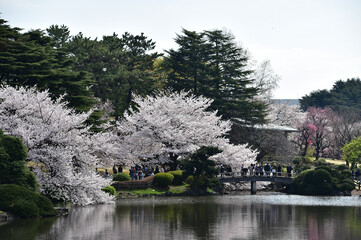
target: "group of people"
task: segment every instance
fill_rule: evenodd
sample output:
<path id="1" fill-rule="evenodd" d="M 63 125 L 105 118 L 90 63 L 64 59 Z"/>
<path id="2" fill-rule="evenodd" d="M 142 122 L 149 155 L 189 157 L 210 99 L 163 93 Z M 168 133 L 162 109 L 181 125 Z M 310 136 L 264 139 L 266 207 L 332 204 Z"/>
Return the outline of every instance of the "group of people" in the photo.
<path id="1" fill-rule="evenodd" d="M 154 175 L 161 172 L 166 172 L 170 170 L 168 167 L 168 170 L 165 166 L 161 166 L 159 167 L 158 165 L 155 167 L 147 165 L 135 165 L 129 169 L 129 175 L 133 181 L 136 180 L 141 180 L 149 176 Z M 113 173 L 113 174 L 122 173 L 124 168 L 120 165 L 113 165 L 112 169 Z M 107 168 L 104 172 L 102 175 L 106 178 L 110 178 L 110 174 Z M 100 173 L 97 167 L 94 171 L 98 174 L 100 174 Z"/>
<path id="2" fill-rule="evenodd" d="M 271 164 L 267 162 L 264 165 L 260 163 L 255 164 L 251 164 L 249 167 L 242 165 L 241 168 L 241 172 L 242 176 L 277 176 L 275 175 L 281 176 L 283 171 L 283 169 L 281 165 L 275 166 L 271 166 Z M 232 172 L 232 168 L 228 168 L 226 169 L 222 164 L 220 170 L 222 176 L 227 173 Z M 287 174 L 290 178 L 292 175 L 293 168 L 292 167 L 289 163 L 287 167 L 286 168 Z"/>

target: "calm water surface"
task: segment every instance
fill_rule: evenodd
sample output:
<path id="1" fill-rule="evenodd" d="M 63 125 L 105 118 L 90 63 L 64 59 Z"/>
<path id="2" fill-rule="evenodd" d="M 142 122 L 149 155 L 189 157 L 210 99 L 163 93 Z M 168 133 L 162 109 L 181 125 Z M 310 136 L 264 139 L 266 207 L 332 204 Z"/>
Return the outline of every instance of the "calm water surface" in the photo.
<path id="1" fill-rule="evenodd" d="M 0 240 L 7 240 L 54 240 L 58 239 L 73 240 L 157 239 L 298 239 L 361 239 L 361 197 L 310 197 L 291 195 L 229 195 L 225 196 L 205 197 L 184 197 L 164 198 L 160 197 L 150 198 L 124 199 L 120 200 L 115 204 L 71 208 L 69 216 L 34 220 L 19 220 L 7 225 L 0 226 Z"/>

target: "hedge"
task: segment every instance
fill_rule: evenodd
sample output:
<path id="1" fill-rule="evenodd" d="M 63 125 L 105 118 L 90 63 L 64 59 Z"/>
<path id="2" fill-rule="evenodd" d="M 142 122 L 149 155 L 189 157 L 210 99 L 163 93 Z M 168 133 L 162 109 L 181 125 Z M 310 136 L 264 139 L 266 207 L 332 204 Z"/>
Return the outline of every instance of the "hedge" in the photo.
<path id="1" fill-rule="evenodd" d="M 183 183 L 183 174 L 182 170 L 179 170 L 175 171 L 170 171 L 169 173 L 173 175 L 174 177 L 174 179 L 172 183 L 174 185 L 182 185 Z"/>
<path id="2" fill-rule="evenodd" d="M 57 211 L 54 209 L 52 204 L 50 200 L 44 196 L 34 192 L 24 187 L 12 184 L 2 184 L 0 187 L 0 210 L 11 213 L 17 216 L 22 217 L 28 217 L 49 216 L 53 216 L 57 215 Z"/>
<path id="3" fill-rule="evenodd" d="M 118 174 L 114 174 L 113 177 L 113 181 L 130 181 L 131 179 L 131 177 L 126 173 L 116 173 Z"/>
<path id="4" fill-rule="evenodd" d="M 101 190 L 108 193 L 112 195 L 116 195 L 116 189 L 112 186 L 109 186 L 105 187 Z"/>
<path id="5" fill-rule="evenodd" d="M 168 187 L 173 181 L 174 180 L 174 176 L 172 174 L 168 173 L 159 173 L 155 175 L 154 180 L 155 184 L 160 187 Z"/>

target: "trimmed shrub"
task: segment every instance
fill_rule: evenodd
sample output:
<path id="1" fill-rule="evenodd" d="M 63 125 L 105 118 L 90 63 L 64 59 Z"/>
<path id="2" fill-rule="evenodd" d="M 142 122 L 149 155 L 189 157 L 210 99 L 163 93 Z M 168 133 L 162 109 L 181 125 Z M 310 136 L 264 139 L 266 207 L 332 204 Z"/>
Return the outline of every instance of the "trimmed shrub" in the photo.
<path id="1" fill-rule="evenodd" d="M 309 169 L 308 170 L 302 171 L 300 174 L 295 177 L 294 181 L 293 181 L 295 185 L 300 185 L 304 178 L 307 173 L 312 171 L 314 170 Z"/>
<path id="2" fill-rule="evenodd" d="M 221 185 L 219 179 L 216 177 L 212 177 L 214 178 L 209 179 L 209 183 L 208 186 L 212 188 L 217 187 L 219 187 Z"/>
<path id="3" fill-rule="evenodd" d="M 314 171 L 307 174 L 306 175 L 304 179 L 305 182 L 311 184 L 315 184 L 327 182 L 327 183 L 331 183 L 332 176 L 331 175 L 327 170 L 323 169 L 318 169 Z"/>
<path id="4" fill-rule="evenodd" d="M 172 174 L 168 173 L 159 173 L 155 175 L 154 181 L 157 186 L 162 187 L 167 187 L 173 182 L 174 178 L 174 176 Z"/>
<path id="5" fill-rule="evenodd" d="M 114 174 L 113 177 L 113 181 L 130 181 L 131 179 L 131 177 L 126 173 L 116 173 L 118 174 Z"/>
<path id="6" fill-rule="evenodd" d="M 302 163 L 302 157 L 298 156 L 296 156 L 295 158 L 294 156 L 293 162 L 296 166 L 297 165 L 301 163 Z"/>
<path id="7" fill-rule="evenodd" d="M 175 171 L 170 171 L 169 173 L 173 175 L 174 177 L 174 179 L 172 183 L 174 185 L 182 185 L 183 183 L 183 174 L 182 170 L 179 170 Z"/>
<path id="8" fill-rule="evenodd" d="M 29 201 L 22 199 L 18 199 L 10 206 L 9 207 L 8 211 L 14 214 L 15 215 L 20 216 L 24 218 L 29 217 L 35 217 L 40 216 L 40 210 L 37 206 L 35 202 Z"/>
<path id="9" fill-rule="evenodd" d="M 111 195 L 116 195 L 116 189 L 112 186 L 108 186 L 106 187 L 105 187 L 101 190 L 103 191 L 110 194 Z"/>
<path id="10" fill-rule="evenodd" d="M 339 189 L 341 191 L 352 191 L 355 187 L 355 186 L 354 182 L 350 179 L 344 179 L 343 181 L 342 179 L 342 184 L 340 184 Z"/>
<path id="11" fill-rule="evenodd" d="M 50 200 L 44 196 L 34 192 L 24 187 L 12 184 L 2 184 L 0 187 L 0 210 L 11 213 L 17 216 L 22 217 L 52 216 L 58 215 L 52 204 Z"/>
<path id="12" fill-rule="evenodd" d="M 308 164 L 312 163 L 311 158 L 309 157 L 303 157 L 302 160 L 303 163 Z"/>
<path id="13" fill-rule="evenodd" d="M 335 168 L 339 171 L 342 171 L 348 169 L 349 169 L 347 165 L 346 164 L 342 164 L 340 165 L 339 165 Z"/>
<path id="14" fill-rule="evenodd" d="M 29 188 L 34 191 L 38 191 L 38 185 L 36 181 L 35 175 L 26 167 L 27 149 L 19 138 L 7 135 L 4 135 L 0 129 L 0 184 L 14 184 Z"/>
<path id="15" fill-rule="evenodd" d="M 191 175 L 187 177 L 186 182 L 187 184 L 192 185 L 192 184 L 194 181 L 194 176 Z"/>
<path id="16" fill-rule="evenodd" d="M 320 169 L 316 170 L 307 170 L 298 175 L 294 180 L 294 184 L 296 192 L 300 194 L 309 195 L 329 195 L 332 193 L 334 182 L 331 175 L 327 170 L 323 169 Z"/>
<path id="17" fill-rule="evenodd" d="M 313 164 L 316 166 L 327 165 L 327 163 L 325 159 L 321 158 L 319 159 L 314 161 Z"/>
<path id="18" fill-rule="evenodd" d="M 350 170 L 346 169 L 341 171 L 341 177 L 344 179 L 348 179 L 346 178 L 350 179 L 352 176 L 352 172 Z"/>

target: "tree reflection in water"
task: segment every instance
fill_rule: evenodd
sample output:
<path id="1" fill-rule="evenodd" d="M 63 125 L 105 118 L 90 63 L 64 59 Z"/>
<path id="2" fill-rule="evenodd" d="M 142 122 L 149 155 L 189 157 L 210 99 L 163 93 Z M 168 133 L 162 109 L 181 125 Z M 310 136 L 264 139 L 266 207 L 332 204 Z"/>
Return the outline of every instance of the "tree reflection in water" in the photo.
<path id="1" fill-rule="evenodd" d="M 171 198 L 150 198 L 122 199 L 115 205 L 102 205 L 71 209 L 69 216 L 65 217 L 60 217 L 47 223 L 43 223 L 46 227 L 39 231 L 38 225 L 43 221 L 50 221 L 46 219 L 26 223 L 24 228 L 15 224 L 0 227 L 0 239 L 21 239 L 16 237 L 10 238 L 1 238 L 12 231 L 17 231 L 19 237 L 23 233 L 31 239 L 114 239 L 242 239 L 360 239 L 361 233 L 361 204 L 359 199 L 349 198 L 331 198 L 327 199 L 281 195 L 273 196 L 261 195 L 257 196 L 244 195 L 240 196 L 195 197 Z M 332 207 L 332 199 L 338 200 L 341 204 Z M 324 201 L 329 205 L 323 206 Z"/>

